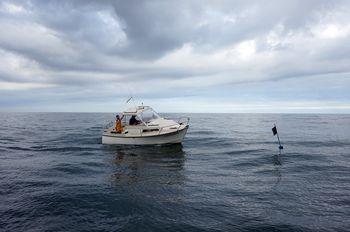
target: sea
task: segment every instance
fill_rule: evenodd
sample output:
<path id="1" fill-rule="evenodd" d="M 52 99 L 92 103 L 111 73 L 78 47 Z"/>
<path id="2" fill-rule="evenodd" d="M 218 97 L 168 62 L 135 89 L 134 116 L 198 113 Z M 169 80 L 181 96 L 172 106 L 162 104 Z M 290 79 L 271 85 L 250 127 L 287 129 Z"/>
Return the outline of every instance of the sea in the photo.
<path id="1" fill-rule="evenodd" d="M 167 117 L 190 116 L 190 127 L 182 145 L 150 146 L 122 146 L 101 144 L 101 134 L 105 125 L 115 118 L 114 113 L 0 113 L 0 231 L 212 231 L 350 231 L 350 115 L 296 114 L 161 114 Z M 271 130 L 275 123 L 284 149 L 279 153 L 277 138 Z"/>

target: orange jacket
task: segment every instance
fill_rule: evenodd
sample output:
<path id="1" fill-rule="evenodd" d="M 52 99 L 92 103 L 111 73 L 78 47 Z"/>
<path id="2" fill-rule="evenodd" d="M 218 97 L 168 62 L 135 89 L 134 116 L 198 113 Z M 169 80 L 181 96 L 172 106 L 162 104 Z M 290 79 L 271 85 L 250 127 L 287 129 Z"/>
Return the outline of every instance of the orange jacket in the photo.
<path id="1" fill-rule="evenodd" d="M 121 120 L 119 119 L 120 120 L 116 120 L 116 122 L 115 129 L 117 133 L 121 133 L 123 129 L 122 128 Z"/>

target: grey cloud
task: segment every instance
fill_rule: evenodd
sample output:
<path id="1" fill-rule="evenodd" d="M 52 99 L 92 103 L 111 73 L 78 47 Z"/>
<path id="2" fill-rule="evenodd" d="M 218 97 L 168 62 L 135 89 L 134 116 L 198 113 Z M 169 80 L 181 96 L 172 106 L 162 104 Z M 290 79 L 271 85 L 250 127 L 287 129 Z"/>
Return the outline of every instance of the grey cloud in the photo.
<path id="1" fill-rule="evenodd" d="M 192 43 L 196 46 L 203 49 L 216 49 L 246 39 L 251 39 L 266 33 L 278 24 L 284 24 L 286 32 L 304 27 L 308 23 L 313 21 L 318 10 L 328 10 L 335 7 L 335 2 L 325 1 L 267 1 L 263 3 L 259 1 L 177 1 L 171 2 L 167 1 L 117 1 L 112 4 L 116 12 L 126 26 L 125 31 L 130 43 L 123 52 L 137 57 L 154 58 L 161 56 L 170 51 L 181 46 L 186 43 Z"/>
<path id="2" fill-rule="evenodd" d="M 38 22 L 59 31 L 72 41 L 87 41 L 105 52 L 130 58 L 147 59 L 155 59 L 187 43 L 192 43 L 199 48 L 213 50 L 246 39 L 250 39 L 266 33 L 278 24 L 284 24 L 286 33 L 290 30 L 299 30 L 311 21 L 316 20 L 315 14 L 319 10 L 328 10 L 337 6 L 336 1 L 268 1 L 264 3 L 259 1 L 138 1 L 35 1 L 39 6 L 37 13 Z M 110 17 L 118 23 L 113 27 L 104 27 L 104 23 L 97 16 L 96 12 L 105 10 L 110 13 Z M 124 35 L 127 42 L 123 41 Z"/>
<path id="3" fill-rule="evenodd" d="M 332 39 L 315 38 L 312 29 L 314 25 L 339 22 L 343 25 L 349 24 L 349 1 L 300 0 L 290 1 L 164 1 L 157 0 L 147 1 L 131 1 L 87 0 L 64 1 L 25 0 L 9 2 L 21 5 L 29 12 L 15 14 L 4 10 L 0 12 L 0 49 L 34 62 L 40 70 L 41 79 L 24 64 L 18 64 L 10 59 L 11 69 L 0 65 L 0 82 L 14 82 L 18 83 L 37 82 L 57 84 L 58 87 L 40 91 L 40 97 L 50 96 L 51 102 L 56 98 L 68 101 L 86 101 L 90 98 L 99 99 L 113 99 L 113 94 L 121 98 L 125 91 L 115 94 L 113 88 L 122 82 L 137 87 L 140 94 L 150 99 L 154 97 L 186 95 L 191 96 L 217 93 L 210 89 L 227 86 L 233 89 L 235 85 L 289 80 L 295 78 L 301 81 L 306 77 L 321 75 L 332 77 L 350 72 L 349 34 Z M 224 53 L 235 48 L 241 41 L 254 40 L 256 44 L 256 50 L 262 57 L 248 61 L 228 62 Z M 274 31 L 283 41 L 272 45 L 268 43 L 268 35 Z M 29 91 L 22 91 L 23 95 L 30 96 L 34 100 L 38 93 Z M 303 45 L 298 36 L 310 38 Z M 183 49 L 185 45 L 190 47 L 189 56 Z M 168 57 L 177 53 L 183 53 L 172 59 Z M 216 56 L 221 56 L 218 62 L 214 60 Z M 143 86 L 152 86 L 152 91 Z M 181 86 L 181 93 L 175 91 Z M 238 55 L 233 52 L 233 58 Z"/>
<path id="4" fill-rule="evenodd" d="M 193 1 L 54 1 L 33 1 L 30 8 L 34 13 L 28 18 L 57 32 L 54 36 L 63 41 L 72 51 L 72 55 L 50 54 L 39 51 L 36 47 L 26 46 L 21 46 L 21 42 L 2 44 L 5 48 L 24 54 L 35 59 L 39 62 L 52 68 L 63 69 L 84 69 L 88 70 L 97 69 L 99 63 L 93 59 L 96 55 L 105 54 L 115 57 L 146 59 L 156 59 L 182 46 L 186 43 L 192 43 L 197 49 L 206 50 L 214 50 L 245 39 L 253 39 L 267 33 L 275 26 L 281 23 L 285 26 L 285 32 L 294 29 L 300 30 L 305 24 L 314 19 L 315 11 L 334 8 L 337 4 L 333 1 L 290 1 L 286 2 L 276 1 L 267 1 L 264 5 L 259 1 L 221 1 L 217 2 Z M 116 22 L 111 26 L 104 22 L 98 12 L 107 12 L 110 19 Z M 232 17 L 233 21 L 223 19 L 226 17 Z"/>

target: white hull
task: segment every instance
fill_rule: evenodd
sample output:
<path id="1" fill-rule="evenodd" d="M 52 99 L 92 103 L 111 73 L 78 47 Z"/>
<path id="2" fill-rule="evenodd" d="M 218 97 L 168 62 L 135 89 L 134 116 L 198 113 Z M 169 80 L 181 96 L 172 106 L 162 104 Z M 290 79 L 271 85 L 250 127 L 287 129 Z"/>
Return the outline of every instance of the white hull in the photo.
<path id="1" fill-rule="evenodd" d="M 188 127 L 189 126 L 185 126 L 180 130 L 169 133 L 164 133 L 156 135 L 146 136 L 131 136 L 120 134 L 115 134 L 108 132 L 103 133 L 102 138 L 102 144 L 106 144 L 133 145 L 150 145 L 171 144 L 175 144 L 182 143 L 183 140 L 186 134 Z"/>

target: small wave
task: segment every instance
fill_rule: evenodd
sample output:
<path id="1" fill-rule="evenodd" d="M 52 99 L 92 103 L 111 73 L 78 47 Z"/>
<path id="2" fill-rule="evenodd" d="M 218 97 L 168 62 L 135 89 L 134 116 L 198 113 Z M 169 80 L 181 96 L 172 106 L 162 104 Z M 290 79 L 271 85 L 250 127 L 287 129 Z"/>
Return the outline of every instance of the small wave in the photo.
<path id="1" fill-rule="evenodd" d="M 11 146 L 6 148 L 9 148 L 7 149 L 14 150 L 29 151 L 33 151 L 33 149 L 24 147 L 12 146 Z"/>
<path id="2" fill-rule="evenodd" d="M 291 232 L 298 231 L 304 231 L 302 232 L 309 231 L 314 231 L 305 227 L 293 225 L 283 224 L 271 224 L 267 222 L 261 222 L 261 223 L 254 225 L 247 225 L 240 227 L 240 230 L 243 231 L 254 231 L 258 232 L 273 231 L 282 231 L 286 232 L 291 231 Z"/>
<path id="3" fill-rule="evenodd" d="M 82 162 L 81 165 L 91 167 L 105 167 L 106 165 L 106 164 L 98 162 Z"/>
<path id="4" fill-rule="evenodd" d="M 190 136 L 195 135 L 204 135 L 202 136 L 208 135 L 212 135 L 216 133 L 214 131 L 204 130 L 193 130 L 195 131 L 191 131 L 189 134 Z"/>
<path id="5" fill-rule="evenodd" d="M 90 168 L 86 168 L 79 165 L 75 165 L 67 163 L 63 164 L 56 165 L 49 170 L 47 170 L 51 172 L 53 171 L 57 171 L 62 172 L 68 174 L 85 174 L 93 172 L 94 174 L 94 171 Z"/>
<path id="6" fill-rule="evenodd" d="M 70 146 L 60 147 L 41 146 L 34 146 L 30 149 L 28 150 L 37 151 L 58 151 L 62 152 L 71 151 L 94 151 L 98 149 L 96 148 L 83 146 L 79 147 Z"/>
<path id="7" fill-rule="evenodd" d="M 15 143 L 13 142 L 17 142 L 21 141 L 17 138 L 2 137 L 0 137 L 1 144 L 2 143 L 8 144 L 8 142 Z"/>
<path id="8" fill-rule="evenodd" d="M 255 153 L 257 154 L 262 153 L 268 151 L 267 149 L 245 149 L 241 150 L 237 150 L 225 152 L 226 154 L 231 155 L 246 154 L 255 154 Z"/>
<path id="9" fill-rule="evenodd" d="M 350 144 L 349 142 L 333 141 L 322 141 L 324 142 L 316 141 L 300 141 L 292 142 L 284 141 L 284 144 L 289 145 L 297 146 L 314 147 L 343 147 L 350 146 Z"/>

